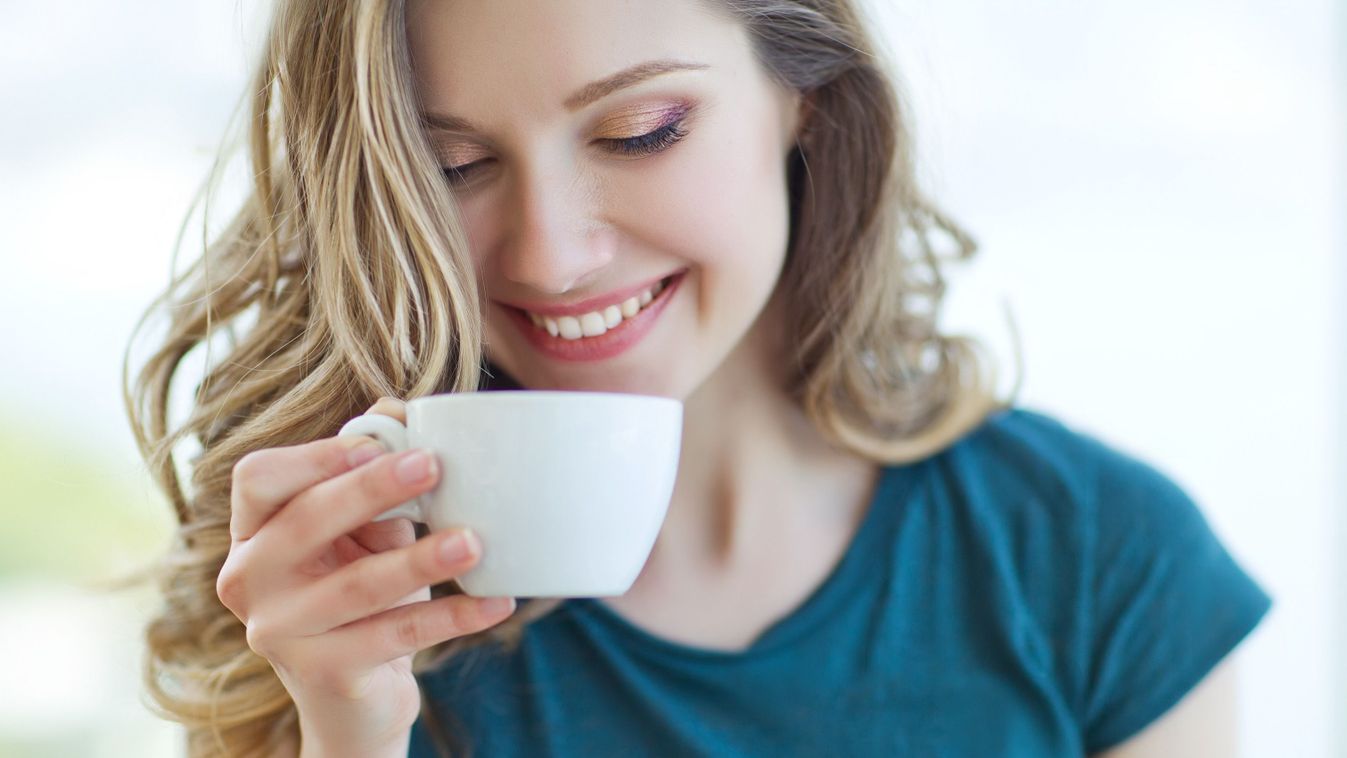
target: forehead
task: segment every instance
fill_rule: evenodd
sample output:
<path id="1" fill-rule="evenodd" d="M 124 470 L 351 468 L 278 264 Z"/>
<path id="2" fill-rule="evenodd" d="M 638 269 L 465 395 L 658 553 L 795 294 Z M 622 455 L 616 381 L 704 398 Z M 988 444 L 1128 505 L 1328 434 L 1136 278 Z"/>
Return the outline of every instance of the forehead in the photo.
<path id="1" fill-rule="evenodd" d="M 673 59 L 704 64 L 730 75 L 740 71 L 749 57 L 741 28 L 699 0 L 413 0 L 407 5 L 407 37 L 420 96 L 426 109 L 490 121 L 547 117 L 565 110 L 564 101 L 586 84 L 632 65 L 656 59 Z"/>

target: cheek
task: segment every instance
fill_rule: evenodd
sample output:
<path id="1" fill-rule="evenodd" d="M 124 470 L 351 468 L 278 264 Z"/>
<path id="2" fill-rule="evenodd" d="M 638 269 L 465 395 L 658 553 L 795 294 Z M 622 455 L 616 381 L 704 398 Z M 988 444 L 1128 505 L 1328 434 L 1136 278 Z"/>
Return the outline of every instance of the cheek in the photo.
<path id="1" fill-rule="evenodd" d="M 485 276 L 485 266 L 490 265 L 486 258 L 485 251 L 490 249 L 499 233 L 497 219 L 500 215 L 491 209 L 489 203 L 476 196 L 459 199 L 457 206 L 460 219 L 474 267 L 480 277 Z"/>
<path id="2" fill-rule="evenodd" d="M 734 276 L 732 270 L 749 266 L 748 276 L 771 274 L 763 271 L 784 256 L 787 224 L 783 168 L 776 164 L 772 144 L 745 128 L 753 119 L 747 115 L 715 129 L 695 132 L 644 167 L 637 164 L 609 186 L 614 221 L 624 236 L 635 237 L 637 244 L 658 254 L 675 256 L 720 272 L 716 276 Z"/>

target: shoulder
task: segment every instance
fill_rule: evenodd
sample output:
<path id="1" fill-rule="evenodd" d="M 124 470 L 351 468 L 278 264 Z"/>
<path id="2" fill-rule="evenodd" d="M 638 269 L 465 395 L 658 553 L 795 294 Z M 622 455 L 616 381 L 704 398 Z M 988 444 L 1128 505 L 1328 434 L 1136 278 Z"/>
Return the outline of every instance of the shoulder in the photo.
<path id="1" fill-rule="evenodd" d="M 976 562 L 988 568 L 974 574 L 1041 642 L 1060 689 L 1074 710 L 1087 746 L 1092 752 L 1117 744 L 1163 714 L 1256 625 L 1269 608 L 1270 599 L 1224 547 L 1191 494 L 1160 466 L 1037 410 L 1013 408 L 999 412 L 932 460 L 932 505 L 962 515 L 955 521 Z"/>
<path id="2" fill-rule="evenodd" d="M 985 549 L 1010 558 L 1002 568 L 1008 578 L 1028 585 L 1070 587 L 1077 601 L 1097 608 L 1101 592 L 1124 592 L 1151 574 L 1158 564 L 1223 563 L 1229 559 L 1195 499 L 1164 467 L 1039 410 L 1014 407 L 997 413 L 930 462 L 934 470 L 932 497 L 946 508 L 963 513 L 967 529 Z"/>
<path id="3" fill-rule="evenodd" d="M 1009 475 L 1041 488 L 1076 488 L 1087 485 L 1102 467 L 1124 465 L 1136 461 L 1094 434 L 1068 424 L 1047 412 L 1019 406 L 996 412 L 946 451 L 953 458 L 972 458 L 991 475 Z"/>
<path id="4" fill-rule="evenodd" d="M 1091 523 L 1102 469 L 1123 466 L 1122 456 L 1094 436 L 1071 427 L 1046 412 L 1016 406 L 998 412 L 943 451 L 924 462 L 930 470 L 931 498 L 947 509 L 967 512 L 968 518 L 990 536 L 1028 538 L 1025 530 L 1056 533 L 1054 539 L 1084 539 L 1082 532 Z"/>
<path id="5" fill-rule="evenodd" d="M 1014 406 L 995 414 L 932 461 L 940 478 L 950 484 L 961 483 L 966 492 L 984 491 L 996 505 L 996 512 L 1007 518 L 1051 516 L 1060 524 L 1087 522 L 1092 531 L 1161 524 L 1186 531 L 1206 528 L 1200 512 L 1186 490 L 1158 464 L 1123 449 L 1099 435 L 1067 423 L 1043 411 Z"/>

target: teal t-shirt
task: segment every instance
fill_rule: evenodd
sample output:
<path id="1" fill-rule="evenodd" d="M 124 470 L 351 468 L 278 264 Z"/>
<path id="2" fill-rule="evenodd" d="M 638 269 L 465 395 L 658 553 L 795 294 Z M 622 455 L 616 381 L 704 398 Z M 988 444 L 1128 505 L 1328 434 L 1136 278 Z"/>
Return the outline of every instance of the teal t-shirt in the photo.
<path id="1" fill-rule="evenodd" d="M 459 742 L 451 754 L 489 757 L 604 756 L 1081 756 L 1122 743 L 1169 709 L 1252 630 L 1270 607 L 1270 599 L 1223 548 L 1189 495 L 1157 469 L 1039 412 L 1013 407 L 996 414 L 955 444 L 919 463 L 886 467 L 854 540 L 830 575 L 801 605 L 770 627 L 746 651 L 703 650 L 646 633 L 593 598 L 571 599 L 527 628 L 513 651 L 492 645 L 466 651 L 420 677 L 426 704 L 412 731 L 411 756 L 437 756 L 426 712 Z"/>

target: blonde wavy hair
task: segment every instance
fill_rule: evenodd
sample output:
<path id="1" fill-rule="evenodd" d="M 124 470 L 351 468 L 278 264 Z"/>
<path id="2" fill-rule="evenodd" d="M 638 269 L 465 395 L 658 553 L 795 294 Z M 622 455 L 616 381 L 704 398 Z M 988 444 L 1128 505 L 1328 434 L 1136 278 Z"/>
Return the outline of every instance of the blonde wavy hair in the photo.
<path id="1" fill-rule="evenodd" d="M 299 735 L 294 705 L 269 664 L 248 647 L 243 626 L 215 595 L 216 578 L 229 549 L 230 483 L 234 464 L 249 451 L 327 438 L 383 395 L 401 398 L 487 389 L 478 297 L 462 224 L 422 124 L 410 63 L 403 0 L 277 0 L 248 91 L 246 134 L 253 186 L 239 210 L 193 261 L 146 310 L 127 347 L 122 384 L 126 407 L 141 453 L 177 515 L 173 544 L 153 568 L 165 603 L 147 625 L 144 681 L 158 714 L 186 726 L 190 756 L 266 754 Z M 788 167 L 792 223 L 781 281 L 797 341 L 790 392 L 824 436 L 836 444 L 879 462 L 910 462 L 933 455 L 1012 402 L 1020 387 L 1018 340 L 1016 383 L 1009 399 L 997 399 L 992 357 L 975 338 L 937 333 L 936 322 L 945 288 L 944 263 L 973 256 L 977 244 L 916 189 L 909 127 L 896 80 L 869 37 L 864 17 L 851 0 L 703 0 L 744 24 L 758 60 L 777 81 L 812 96 L 813 110 Z M 437 666 L 459 650 L 488 641 L 514 642 L 525 625 L 557 606 L 557 600 L 535 600 L 498 627 L 423 651 L 415 658 L 418 672 Z M 203 374 L 181 423 L 170 420 L 170 384 L 197 348 L 205 350 Z M 167 332 L 142 361 L 132 383 L 132 347 L 151 317 L 165 314 Z M 185 488 L 176 466 L 181 442 L 198 445 Z M 228 146 L 187 214 L 205 197 L 207 211 Z M 448 582 L 432 589 L 436 596 L 458 591 Z M 941 254 L 935 237 L 954 242 Z"/>

